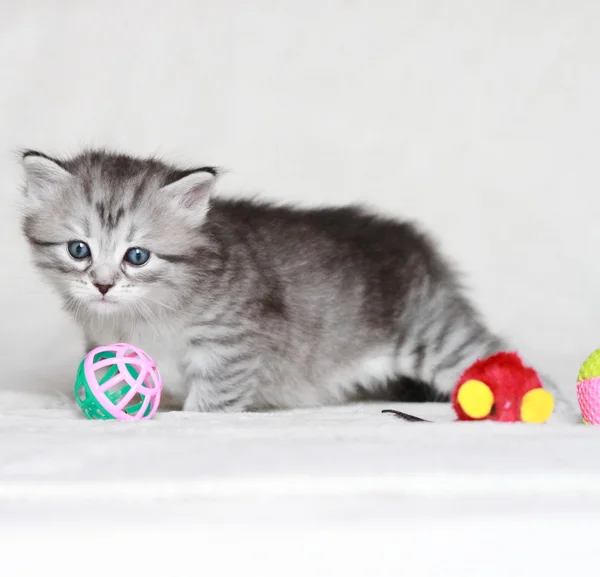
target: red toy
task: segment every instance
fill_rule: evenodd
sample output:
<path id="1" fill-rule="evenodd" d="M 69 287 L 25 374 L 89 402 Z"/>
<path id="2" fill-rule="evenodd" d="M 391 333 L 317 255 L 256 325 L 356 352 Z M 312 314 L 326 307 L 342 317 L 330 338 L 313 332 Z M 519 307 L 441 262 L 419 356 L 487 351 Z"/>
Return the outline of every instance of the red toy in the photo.
<path id="1" fill-rule="evenodd" d="M 554 399 L 551 393 L 544 389 L 540 379 L 535 370 L 524 365 L 518 354 L 513 352 L 500 352 L 484 359 L 477 360 L 462 374 L 453 391 L 451 401 L 459 421 L 467 421 L 488 420 L 502 422 L 514 422 L 543 423 L 549 419 L 554 409 Z M 417 422 L 430 422 L 424 419 L 395 410 L 383 410 L 408 421 Z"/>
<path id="2" fill-rule="evenodd" d="M 453 407 L 459 420 L 488 420 L 504 422 L 516 422 L 543 423 L 549 419 L 554 409 L 554 399 L 551 393 L 545 390 L 535 370 L 524 365 L 519 355 L 513 352 L 499 352 L 487 358 L 476 361 L 463 373 L 454 390 L 451 399 Z"/>

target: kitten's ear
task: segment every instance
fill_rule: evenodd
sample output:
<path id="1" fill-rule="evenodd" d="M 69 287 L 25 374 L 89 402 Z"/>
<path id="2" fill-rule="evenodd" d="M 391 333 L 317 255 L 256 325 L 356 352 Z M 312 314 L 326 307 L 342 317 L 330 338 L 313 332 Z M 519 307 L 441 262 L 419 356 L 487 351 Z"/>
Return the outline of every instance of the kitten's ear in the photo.
<path id="1" fill-rule="evenodd" d="M 58 190 L 69 182 L 73 177 L 69 172 L 62 167 L 60 163 L 41 153 L 34 151 L 25 151 L 22 156 L 22 163 L 25 170 L 27 185 L 25 191 L 25 195 L 30 201 L 45 200 L 55 195 Z"/>
<path id="2" fill-rule="evenodd" d="M 216 180 L 216 173 L 212 170 L 200 169 L 184 176 L 160 189 L 160 193 L 171 200 L 172 204 L 177 211 L 181 212 L 184 217 L 194 223 L 201 224 L 204 220 L 209 208 L 209 204 Z"/>

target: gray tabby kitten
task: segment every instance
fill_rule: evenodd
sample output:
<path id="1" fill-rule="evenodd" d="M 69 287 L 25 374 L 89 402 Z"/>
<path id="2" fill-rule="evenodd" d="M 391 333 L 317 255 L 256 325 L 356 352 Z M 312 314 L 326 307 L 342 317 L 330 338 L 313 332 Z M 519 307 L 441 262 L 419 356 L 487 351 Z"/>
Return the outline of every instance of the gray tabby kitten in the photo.
<path id="1" fill-rule="evenodd" d="M 367 396 L 413 401 L 446 400 L 461 372 L 476 359 L 507 348 L 505 343 L 488 329 L 460 289 L 456 276 L 429 239 L 411 224 L 375 216 L 357 208 L 293 209 L 243 200 L 212 199 L 211 195 L 218 172 L 213 168 L 181 169 L 159 161 L 93 150 L 62 161 L 32 150 L 23 153 L 26 181 L 22 227 L 37 267 L 64 297 L 64 305 L 82 327 L 88 347 L 115 342 L 129 342 L 143 348 L 156 362 L 165 382 L 165 406 L 192 411 L 235 411 L 318 406 L 341 403 Z"/>

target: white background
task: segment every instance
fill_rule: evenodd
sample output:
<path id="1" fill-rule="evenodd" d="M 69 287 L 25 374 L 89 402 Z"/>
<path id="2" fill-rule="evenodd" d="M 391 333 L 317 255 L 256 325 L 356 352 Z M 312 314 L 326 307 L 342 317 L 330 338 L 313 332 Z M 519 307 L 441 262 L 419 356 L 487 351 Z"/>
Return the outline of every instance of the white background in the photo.
<path id="1" fill-rule="evenodd" d="M 61 312 L 58 300 L 33 273 L 15 210 L 22 178 L 17 151 L 30 146 L 61 156 L 94 144 L 196 164 L 215 163 L 234 171 L 223 183 L 223 194 L 254 194 L 311 204 L 365 201 L 383 212 L 419 219 L 466 274 L 466 281 L 489 322 L 572 393 L 581 361 L 600 344 L 598 228 L 600 101 L 600 3 L 596 0 L 295 0 L 96 1 L 0 0 L 0 361 L 3 389 L 70 389 L 82 351 L 77 331 Z M 0 558 L 6 575 L 37 575 L 54 565 L 65 575 L 128 574 L 151 571 L 181 575 L 433 575 L 493 577 L 584 573 L 594 566 L 600 515 L 600 428 L 575 424 L 533 425 L 454 422 L 449 406 L 424 405 L 410 410 L 442 423 L 415 425 L 381 414 L 378 406 L 236 415 L 165 413 L 146 423 L 89 422 L 69 410 L 7 410 L 0 402 Z"/>
<path id="2" fill-rule="evenodd" d="M 466 275 L 466 281 L 490 323 L 571 392 L 581 362 L 600 342 L 598 337 L 600 265 L 595 262 L 600 239 L 596 214 L 599 198 L 598 137 L 600 130 L 600 3 L 593 0 L 487 0 L 483 2 L 414 0 L 231 0 L 163 2 L 10 0 L 0 3 L 0 295 L 2 387 L 18 389 L 58 386 L 68 391 L 82 352 L 77 332 L 60 311 L 58 299 L 35 277 L 20 233 L 15 205 L 22 179 L 17 152 L 23 146 L 59 155 L 77 152 L 82 145 L 101 145 L 141 154 L 156 153 L 191 164 L 215 163 L 234 171 L 223 183 L 225 193 L 255 194 L 312 204 L 364 201 L 385 212 L 417 218 L 432 232 Z"/>

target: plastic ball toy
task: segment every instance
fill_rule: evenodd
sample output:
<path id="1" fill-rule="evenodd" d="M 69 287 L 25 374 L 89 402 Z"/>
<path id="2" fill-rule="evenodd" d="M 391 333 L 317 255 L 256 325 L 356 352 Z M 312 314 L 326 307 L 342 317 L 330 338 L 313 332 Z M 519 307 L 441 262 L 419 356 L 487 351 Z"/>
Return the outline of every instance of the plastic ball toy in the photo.
<path id="1" fill-rule="evenodd" d="M 88 419 L 146 420 L 151 418 L 158 409 L 162 388 L 162 379 L 154 362 L 143 350 L 126 343 L 118 343 L 110 345 L 98 347 L 89 352 L 79 365 L 74 388 L 75 399 L 83 413 Z"/>
<path id="2" fill-rule="evenodd" d="M 583 419 L 585 424 L 600 424 L 600 349 L 597 349 L 587 357 L 580 369 L 577 379 L 577 396 Z"/>

